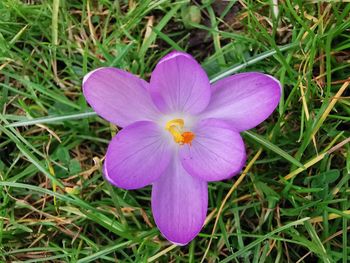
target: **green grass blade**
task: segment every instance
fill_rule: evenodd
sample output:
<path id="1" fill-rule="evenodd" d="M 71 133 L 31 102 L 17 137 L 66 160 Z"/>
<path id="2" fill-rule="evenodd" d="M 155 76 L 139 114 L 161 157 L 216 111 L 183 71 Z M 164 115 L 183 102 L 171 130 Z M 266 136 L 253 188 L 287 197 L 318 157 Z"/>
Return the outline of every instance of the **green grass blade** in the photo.
<path id="1" fill-rule="evenodd" d="M 55 116 L 50 116 L 38 118 L 29 119 L 16 122 L 5 125 L 5 127 L 20 127 L 25 126 L 38 124 L 55 123 L 71 120 L 82 119 L 98 115 L 94 112 L 81 112 L 83 113 L 65 114 L 67 115 Z"/>
<path id="2" fill-rule="evenodd" d="M 267 149 L 268 149 L 274 152 L 278 155 L 280 156 L 291 163 L 299 167 L 304 169 L 305 168 L 304 165 L 289 154 L 283 150 L 279 147 L 272 143 L 268 140 L 261 136 L 251 131 L 245 131 L 244 134 L 258 143 Z"/>
<path id="3" fill-rule="evenodd" d="M 244 63 L 242 63 L 229 67 L 225 70 L 211 77 L 210 82 L 213 83 L 221 79 L 239 71 L 245 68 L 269 57 L 273 56 L 278 53 L 277 52 L 276 50 L 270 50 L 260 54 L 249 60 Z M 300 44 L 298 43 L 292 43 L 278 48 L 280 52 L 288 50 L 296 47 Z"/>

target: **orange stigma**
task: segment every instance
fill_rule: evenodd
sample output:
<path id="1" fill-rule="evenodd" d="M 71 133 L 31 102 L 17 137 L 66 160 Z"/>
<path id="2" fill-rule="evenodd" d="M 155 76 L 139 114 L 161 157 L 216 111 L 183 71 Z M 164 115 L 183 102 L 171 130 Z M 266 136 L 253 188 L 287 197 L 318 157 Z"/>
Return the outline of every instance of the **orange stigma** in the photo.
<path id="1" fill-rule="evenodd" d="M 183 132 L 182 134 L 183 140 L 183 144 L 187 144 L 192 145 L 192 141 L 195 137 L 195 134 L 191 132 Z"/>
<path id="2" fill-rule="evenodd" d="M 188 144 L 191 146 L 192 144 L 193 139 L 195 138 L 195 134 L 192 132 L 188 131 L 184 131 L 184 121 L 181 119 L 173 119 L 175 120 L 168 121 L 165 128 L 170 132 L 173 137 L 175 142 L 181 145 Z"/>

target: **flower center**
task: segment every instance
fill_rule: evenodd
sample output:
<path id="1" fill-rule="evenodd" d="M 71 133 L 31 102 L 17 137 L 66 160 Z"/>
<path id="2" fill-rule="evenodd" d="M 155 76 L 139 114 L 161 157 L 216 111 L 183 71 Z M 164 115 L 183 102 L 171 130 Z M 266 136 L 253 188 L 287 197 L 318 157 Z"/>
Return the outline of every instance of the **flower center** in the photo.
<path id="1" fill-rule="evenodd" d="M 184 131 L 184 120 L 182 119 L 173 119 L 175 120 L 168 121 L 166 124 L 166 125 L 165 129 L 169 131 L 173 137 L 174 141 L 179 144 L 182 145 L 187 144 L 192 145 L 192 142 L 195 137 L 195 134 L 192 132 L 188 131 Z"/>

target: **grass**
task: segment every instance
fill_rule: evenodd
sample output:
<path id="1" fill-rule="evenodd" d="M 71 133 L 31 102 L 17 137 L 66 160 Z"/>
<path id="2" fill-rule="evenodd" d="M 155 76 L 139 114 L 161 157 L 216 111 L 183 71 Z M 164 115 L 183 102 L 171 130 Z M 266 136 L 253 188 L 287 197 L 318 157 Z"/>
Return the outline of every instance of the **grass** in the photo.
<path id="1" fill-rule="evenodd" d="M 0 262 L 173 262 L 350 262 L 349 233 L 350 125 L 349 81 L 350 77 L 350 4 L 339 1 L 278 1 L 278 15 L 274 14 L 272 1 L 205 1 L 201 3 L 184 1 L 133 1 L 1 0 L 0 8 Z M 101 165 L 109 140 L 118 130 L 94 114 L 82 96 L 81 83 L 84 73 L 101 66 L 113 66 L 127 70 L 147 79 L 158 60 L 172 49 L 186 50 L 200 61 L 213 82 L 234 73 L 244 71 L 259 71 L 273 75 L 283 83 L 283 98 L 273 116 L 253 130 L 243 134 L 249 156 L 244 172 L 231 180 L 209 184 L 209 210 L 205 226 L 197 238 L 184 248 L 166 242 L 155 227 L 150 208 L 150 186 L 133 192 L 115 188 L 104 181 L 101 172 Z M 189 5 L 195 5 L 202 15 L 200 21 L 187 13 Z"/>

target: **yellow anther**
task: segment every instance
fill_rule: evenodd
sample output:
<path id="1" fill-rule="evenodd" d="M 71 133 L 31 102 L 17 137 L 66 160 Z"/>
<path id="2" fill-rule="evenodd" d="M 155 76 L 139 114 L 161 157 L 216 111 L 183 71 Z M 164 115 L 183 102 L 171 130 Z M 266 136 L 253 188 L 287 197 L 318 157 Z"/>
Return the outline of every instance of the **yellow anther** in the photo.
<path id="1" fill-rule="evenodd" d="M 184 126 L 184 121 L 181 119 L 173 119 L 175 120 L 168 121 L 166 124 L 166 129 L 169 130 L 171 129 L 169 128 L 176 126 L 181 128 L 181 130 Z"/>
<path id="2" fill-rule="evenodd" d="M 189 131 L 183 131 L 184 125 L 184 120 L 180 119 L 175 119 L 166 123 L 166 130 L 168 130 L 171 134 L 172 135 L 175 142 L 181 145 L 186 144 L 187 144 L 191 145 L 194 138 L 195 138 L 195 134 Z"/>

